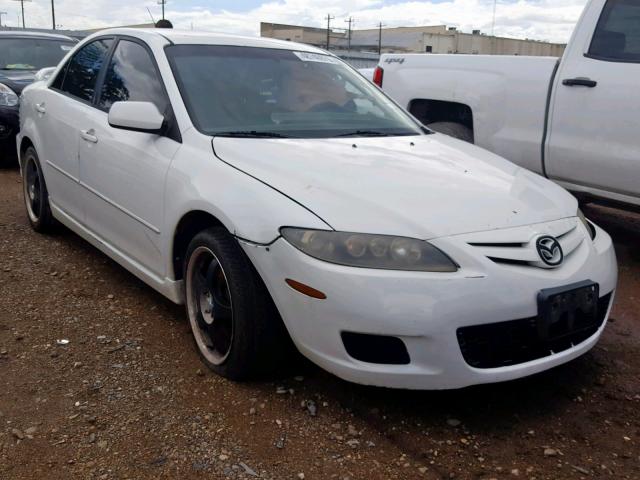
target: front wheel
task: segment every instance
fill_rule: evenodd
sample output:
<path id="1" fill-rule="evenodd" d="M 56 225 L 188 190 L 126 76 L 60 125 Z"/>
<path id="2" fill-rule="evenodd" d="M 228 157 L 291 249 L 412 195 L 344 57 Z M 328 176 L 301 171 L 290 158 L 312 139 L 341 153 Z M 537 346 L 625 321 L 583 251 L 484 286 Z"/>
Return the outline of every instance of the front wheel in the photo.
<path id="1" fill-rule="evenodd" d="M 22 177 L 23 175 L 23 191 L 26 210 L 29 221 L 33 229 L 38 232 L 43 233 L 53 230 L 55 222 L 51 212 L 48 193 L 41 166 L 37 153 L 33 147 L 28 147 L 25 152 L 23 158 Z"/>
<path id="2" fill-rule="evenodd" d="M 234 237 L 221 227 L 214 227 L 195 235 L 189 246 L 185 258 L 184 272 L 187 313 L 195 342 L 201 357 L 207 366 L 220 375 L 233 380 L 241 380 L 273 369 L 282 358 L 285 337 L 284 328 L 264 284 Z"/>

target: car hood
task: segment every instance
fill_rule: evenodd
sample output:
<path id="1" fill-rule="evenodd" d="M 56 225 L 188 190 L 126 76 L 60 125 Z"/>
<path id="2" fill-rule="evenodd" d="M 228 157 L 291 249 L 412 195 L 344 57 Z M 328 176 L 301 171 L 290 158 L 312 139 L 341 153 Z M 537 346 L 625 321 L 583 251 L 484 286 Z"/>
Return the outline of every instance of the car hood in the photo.
<path id="1" fill-rule="evenodd" d="M 336 139 L 255 139 L 216 137 L 213 141 L 214 152 L 219 159 L 275 188 L 315 213 L 335 230 L 407 236 L 424 239 L 546 222 L 577 215 L 577 201 L 566 191 L 549 181 L 482 149 L 440 134 L 418 136 Z"/>
<path id="2" fill-rule="evenodd" d="M 35 71 L 15 70 L 0 70 L 0 82 L 6 85 L 19 95 L 25 87 L 33 82 L 35 78 Z"/>

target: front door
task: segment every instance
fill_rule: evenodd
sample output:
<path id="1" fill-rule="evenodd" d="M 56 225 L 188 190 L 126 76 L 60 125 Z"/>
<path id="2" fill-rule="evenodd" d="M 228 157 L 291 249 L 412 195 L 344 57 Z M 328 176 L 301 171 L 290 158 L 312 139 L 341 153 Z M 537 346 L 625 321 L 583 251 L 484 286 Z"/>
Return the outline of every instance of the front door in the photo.
<path id="1" fill-rule="evenodd" d="M 640 86 L 640 0 L 600 0 L 592 3 L 590 8 L 603 8 L 599 19 L 596 11 L 590 18 L 591 24 L 580 27 L 595 32 L 590 38 L 577 37 L 571 51 L 567 52 L 557 76 L 550 118 L 550 133 L 545 167 L 550 178 L 613 193 L 635 198 L 640 202 L 640 142 L 639 138 Z"/>
<path id="2" fill-rule="evenodd" d="M 148 101 L 154 103 L 167 118 L 171 116 L 169 102 L 156 66 L 148 49 L 137 41 L 120 39 L 115 48 L 104 77 L 97 101 L 97 108 L 84 118 L 80 132 L 80 167 L 81 181 L 85 189 L 86 224 L 98 236 L 152 274 L 162 278 L 165 272 L 160 246 L 160 239 L 163 232 L 164 198 L 165 178 L 172 160 L 181 144 L 168 136 L 137 132 L 113 128 L 108 123 L 108 110 L 115 101 Z"/>

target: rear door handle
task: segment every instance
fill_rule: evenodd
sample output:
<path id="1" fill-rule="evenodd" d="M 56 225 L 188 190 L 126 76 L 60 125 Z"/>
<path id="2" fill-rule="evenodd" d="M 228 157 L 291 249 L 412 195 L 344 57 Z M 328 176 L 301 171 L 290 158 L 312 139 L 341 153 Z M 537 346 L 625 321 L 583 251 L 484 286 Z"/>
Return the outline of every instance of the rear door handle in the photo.
<path id="1" fill-rule="evenodd" d="M 582 77 L 577 78 L 569 79 L 564 79 L 562 82 L 563 85 L 572 87 L 573 86 L 582 86 L 590 88 L 593 88 L 597 86 L 597 82 L 588 78 Z"/>
<path id="2" fill-rule="evenodd" d="M 46 112 L 45 104 L 43 101 L 42 103 L 36 104 L 35 105 L 35 109 L 38 113 L 45 114 Z"/>
<path id="3" fill-rule="evenodd" d="M 81 130 L 80 133 L 81 137 L 85 140 L 92 143 L 97 143 L 98 141 L 97 135 L 96 137 L 94 128 L 89 130 Z"/>

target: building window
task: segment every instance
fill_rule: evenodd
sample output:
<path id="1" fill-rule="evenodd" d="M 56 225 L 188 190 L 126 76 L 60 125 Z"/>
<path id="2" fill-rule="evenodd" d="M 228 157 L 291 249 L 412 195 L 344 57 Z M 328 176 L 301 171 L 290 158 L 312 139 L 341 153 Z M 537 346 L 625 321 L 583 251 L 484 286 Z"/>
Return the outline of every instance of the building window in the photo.
<path id="1" fill-rule="evenodd" d="M 433 51 L 433 47 L 431 45 L 427 45 L 425 48 L 425 52 L 428 53 L 432 53 Z"/>

